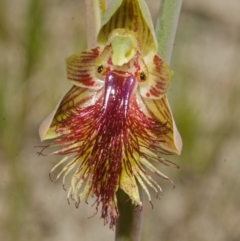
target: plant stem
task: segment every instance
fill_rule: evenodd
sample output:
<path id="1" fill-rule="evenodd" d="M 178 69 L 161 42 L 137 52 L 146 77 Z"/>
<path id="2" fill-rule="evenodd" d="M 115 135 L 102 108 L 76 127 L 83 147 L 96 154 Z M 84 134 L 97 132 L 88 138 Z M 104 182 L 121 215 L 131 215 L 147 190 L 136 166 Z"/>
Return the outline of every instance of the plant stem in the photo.
<path id="1" fill-rule="evenodd" d="M 162 57 L 168 65 L 170 63 L 175 36 L 179 18 L 182 2 L 182 0 L 162 0 L 159 12 L 159 16 L 157 20 L 156 31 L 157 40 L 158 44 L 158 55 Z"/>
<path id="2" fill-rule="evenodd" d="M 131 201 L 125 202 L 130 198 L 120 189 L 119 189 L 117 194 L 118 206 L 120 215 L 117 221 L 115 239 L 115 241 L 140 241 L 141 237 L 142 222 L 143 216 L 143 210 L 140 210 L 136 209 L 134 205 L 132 205 Z M 140 188 L 140 195 L 142 199 L 141 191 L 142 191 Z"/>
<path id="3" fill-rule="evenodd" d="M 85 16 L 86 22 L 87 42 L 87 46 L 88 48 L 92 48 L 96 47 L 97 43 L 97 36 L 101 26 L 101 20 L 102 16 L 105 11 L 105 5 L 106 7 L 105 0 L 85 0 Z"/>

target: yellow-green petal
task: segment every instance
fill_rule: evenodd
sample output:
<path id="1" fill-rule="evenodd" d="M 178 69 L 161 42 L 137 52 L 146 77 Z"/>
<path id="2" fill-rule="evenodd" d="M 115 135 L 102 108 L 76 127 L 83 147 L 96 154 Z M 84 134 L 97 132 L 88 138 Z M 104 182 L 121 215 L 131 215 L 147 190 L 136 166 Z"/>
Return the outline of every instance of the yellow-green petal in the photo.
<path id="1" fill-rule="evenodd" d="M 145 2 L 146 1 L 140 0 L 116 0 L 112 1 L 103 17 L 102 22 L 102 26 L 99 33 L 98 38 L 98 44 L 102 46 L 107 45 L 109 35 L 113 30 L 118 28 L 130 30 L 136 33 L 143 55 L 145 55 L 151 51 L 156 52 L 157 50 L 157 43 L 154 31 L 153 23 L 152 22 L 150 13 L 148 7 Z"/>
<path id="2" fill-rule="evenodd" d="M 139 191 L 138 186 L 135 179 L 134 175 L 128 175 L 124 169 L 123 170 L 121 174 L 120 183 L 120 188 L 127 194 L 128 194 L 131 199 L 133 204 L 136 205 L 142 205 L 142 203 L 140 199 Z"/>
<path id="3" fill-rule="evenodd" d="M 163 136 L 163 142 L 161 142 L 161 147 L 165 150 L 171 153 L 173 153 L 180 154 L 182 149 L 182 140 L 177 128 L 174 120 L 172 114 L 167 98 L 165 95 L 160 99 L 155 100 L 153 99 L 142 98 L 139 94 L 137 97 L 139 105 L 145 115 L 152 118 L 156 118 L 163 123 L 165 123 L 168 129 L 168 133 Z"/>
<path id="4" fill-rule="evenodd" d="M 85 107 L 92 105 L 94 105 L 99 98 L 102 93 L 101 90 L 96 90 L 78 87 L 79 86 L 73 86 L 67 93 L 60 101 L 52 113 L 44 120 L 39 129 L 39 133 L 41 141 L 58 137 L 59 135 L 65 134 L 67 133 L 62 132 L 59 134 L 57 131 L 57 123 L 58 123 L 66 119 L 67 117 L 66 113 L 70 112 L 71 111 L 75 111 L 76 106 L 84 108 Z"/>
<path id="5" fill-rule="evenodd" d="M 96 48 L 84 51 L 79 54 L 76 54 L 71 56 L 66 60 L 67 72 L 67 78 L 74 84 L 81 87 L 89 88 L 94 89 L 98 89 L 102 88 L 104 83 L 96 77 L 96 72 L 97 72 L 95 64 L 96 60 L 97 59 L 99 55 L 101 50 L 100 47 L 96 47 Z"/>
<path id="6" fill-rule="evenodd" d="M 145 98 L 155 99 L 159 99 L 163 97 L 166 93 L 169 86 L 172 75 L 171 71 L 167 65 L 158 55 L 154 55 L 150 54 L 144 58 L 145 64 L 147 65 L 148 73 L 148 77 L 146 81 L 141 84 L 139 90 L 140 90 L 140 94 Z"/>

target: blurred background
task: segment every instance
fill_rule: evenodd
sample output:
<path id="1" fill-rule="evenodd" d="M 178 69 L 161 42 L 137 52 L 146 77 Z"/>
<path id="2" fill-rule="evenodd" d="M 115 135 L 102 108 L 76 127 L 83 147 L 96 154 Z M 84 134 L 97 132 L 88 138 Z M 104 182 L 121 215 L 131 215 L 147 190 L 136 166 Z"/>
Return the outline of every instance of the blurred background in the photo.
<path id="1" fill-rule="evenodd" d="M 147 201 L 144 206 L 144 221 L 142 241 L 153 241 L 158 240 L 179 241 L 236 241 L 240 240 L 240 116 L 240 0 L 223 1 L 215 0 L 184 0 L 175 42 L 171 65 L 174 75 L 168 95 L 175 119 L 183 139 L 184 146 L 182 155 L 168 158 L 180 165 L 181 170 L 166 168 L 159 165 L 160 169 L 174 180 L 177 187 L 173 190 L 171 184 L 161 179 L 156 178 L 163 188 L 164 196 L 161 200 L 153 199 L 154 210 Z M 73 203 L 67 205 L 66 192 L 62 190 L 62 182 L 52 183 L 48 177 L 49 170 L 59 161 L 59 157 L 40 157 L 36 154 L 39 149 L 34 147 L 41 145 L 38 135 L 38 127 L 43 120 L 53 109 L 61 97 L 71 87 L 66 79 L 65 58 L 86 48 L 84 13 L 84 0 L 0 0 L 0 240 L 5 241 L 66 241 L 80 240 L 85 241 L 114 241 L 114 232 L 104 225 L 98 216 L 89 219 L 95 209 L 83 202 L 77 210 Z M 156 20 L 159 5 L 159 1 L 147 0 L 154 20 Z"/>

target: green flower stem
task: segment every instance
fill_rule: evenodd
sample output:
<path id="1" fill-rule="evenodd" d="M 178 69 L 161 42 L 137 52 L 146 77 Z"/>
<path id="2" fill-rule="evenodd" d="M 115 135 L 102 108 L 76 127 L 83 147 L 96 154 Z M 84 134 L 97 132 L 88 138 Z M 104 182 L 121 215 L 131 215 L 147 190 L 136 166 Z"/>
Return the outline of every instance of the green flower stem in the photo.
<path id="1" fill-rule="evenodd" d="M 140 241 L 141 239 L 142 220 L 143 218 L 143 210 L 140 210 L 133 205 L 132 206 L 131 200 L 128 200 L 129 198 L 120 188 L 117 193 L 118 206 L 120 215 L 117 221 L 115 237 L 115 241 Z M 142 199 L 142 191 L 140 188 L 140 195 Z"/>
<path id="2" fill-rule="evenodd" d="M 158 44 L 158 55 L 162 57 L 168 65 L 169 63 L 170 65 L 171 56 L 177 27 L 181 8 L 182 2 L 182 0 L 162 0 L 161 3 L 159 14 L 159 16 L 157 20 L 156 31 L 157 40 Z"/>
<path id="3" fill-rule="evenodd" d="M 101 26 L 101 18 L 105 11 L 105 5 L 106 7 L 105 0 L 85 0 L 85 14 L 86 24 L 87 42 L 87 46 L 88 48 L 92 48 L 96 47 L 97 43 L 97 36 Z"/>

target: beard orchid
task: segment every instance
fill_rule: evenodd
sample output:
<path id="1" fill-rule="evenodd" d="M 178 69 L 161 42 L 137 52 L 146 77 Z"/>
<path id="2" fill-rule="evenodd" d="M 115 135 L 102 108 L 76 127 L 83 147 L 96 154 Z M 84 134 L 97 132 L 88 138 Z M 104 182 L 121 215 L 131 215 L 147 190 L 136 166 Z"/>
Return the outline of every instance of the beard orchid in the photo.
<path id="1" fill-rule="evenodd" d="M 161 193 L 161 188 L 151 176 L 149 170 L 167 180 L 171 180 L 151 164 L 155 161 L 168 165 L 176 165 L 161 157 L 161 154 L 180 154 L 182 146 L 181 138 L 175 124 L 168 102 L 166 94 L 172 75 L 171 71 L 161 58 L 157 54 L 157 44 L 149 11 L 143 0 L 118 0 L 111 3 L 102 20 L 102 25 L 98 35 L 97 46 L 67 58 L 67 77 L 73 83 L 72 87 L 62 99 L 54 110 L 42 124 L 39 131 L 41 140 L 54 139 L 51 145 L 59 148 L 52 154 L 65 156 L 50 172 L 64 165 L 56 178 L 57 180 L 63 174 L 63 183 L 68 174 L 73 172 L 70 186 L 68 190 L 68 199 L 72 198 L 78 207 L 81 200 L 88 201 L 89 197 L 95 197 L 95 206 L 97 211 L 101 207 L 101 216 L 112 228 L 115 224 L 118 214 L 116 192 L 120 188 L 129 196 L 134 205 L 141 207 L 142 203 L 140 199 L 138 186 L 142 186 L 151 202 L 148 186 L 154 189 L 157 193 Z"/>

